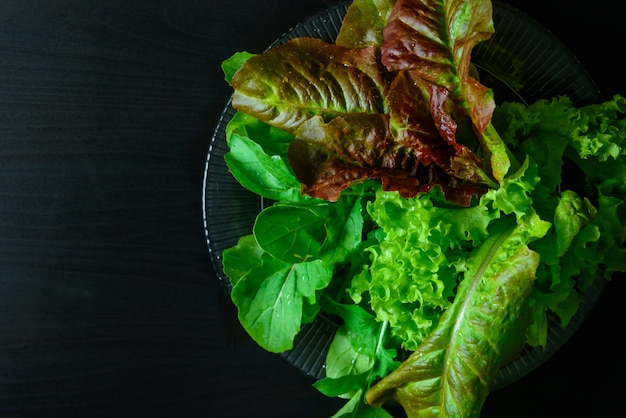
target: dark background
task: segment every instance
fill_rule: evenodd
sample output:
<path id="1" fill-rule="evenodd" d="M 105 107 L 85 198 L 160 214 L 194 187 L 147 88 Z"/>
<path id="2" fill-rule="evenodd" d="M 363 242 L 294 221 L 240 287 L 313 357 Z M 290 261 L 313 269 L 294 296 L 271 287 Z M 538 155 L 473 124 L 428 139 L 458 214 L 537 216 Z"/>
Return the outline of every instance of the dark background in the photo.
<path id="1" fill-rule="evenodd" d="M 212 272 L 202 224 L 202 177 L 209 139 L 231 91 L 221 75 L 220 62 L 240 49 L 258 53 L 289 28 L 332 3 L 328 0 L 190 0 L 186 1 L 144 0 L 0 0 L 0 417 L 330 417 L 341 404 L 316 392 L 309 379 L 279 357 L 262 351 L 241 331 L 233 309 Z M 622 277 L 611 282 L 579 332 L 547 363 L 523 379 L 489 395 L 481 417 L 626 417 L 626 366 L 620 339 L 624 330 L 626 286 Z M 625 53 L 622 16 L 611 1 L 510 1 L 542 23 L 576 54 L 606 97 L 626 91 L 622 57 Z"/>

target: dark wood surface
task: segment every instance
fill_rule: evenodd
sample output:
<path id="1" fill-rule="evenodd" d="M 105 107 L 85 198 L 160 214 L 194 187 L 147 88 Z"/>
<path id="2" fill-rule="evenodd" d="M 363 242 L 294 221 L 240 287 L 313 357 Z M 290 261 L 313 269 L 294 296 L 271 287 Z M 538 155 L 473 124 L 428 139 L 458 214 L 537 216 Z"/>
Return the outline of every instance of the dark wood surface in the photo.
<path id="1" fill-rule="evenodd" d="M 202 224 L 202 177 L 209 139 L 230 92 L 220 70 L 220 62 L 238 50 L 260 52 L 287 29 L 334 2 L 327 0 L 187 0 L 108 0 L 0 0 L 0 417 L 68 418 L 73 417 L 330 417 L 341 403 L 317 393 L 310 380 L 281 359 L 258 348 L 239 328 L 234 310 L 212 272 Z M 482 417 L 626 417 L 626 368 L 621 341 L 624 325 L 625 280 L 613 280 L 578 333 L 549 362 L 525 378 L 489 396 Z M 622 56 L 625 52 L 622 17 L 611 1 L 518 1 L 510 2 L 544 24 L 579 57 L 606 96 L 626 92 Z"/>

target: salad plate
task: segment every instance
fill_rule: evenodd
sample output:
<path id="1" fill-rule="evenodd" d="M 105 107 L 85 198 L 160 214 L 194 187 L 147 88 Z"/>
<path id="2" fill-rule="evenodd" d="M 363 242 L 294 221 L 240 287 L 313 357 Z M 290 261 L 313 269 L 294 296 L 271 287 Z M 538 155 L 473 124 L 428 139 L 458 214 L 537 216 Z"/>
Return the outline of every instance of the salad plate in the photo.
<path id="1" fill-rule="evenodd" d="M 493 19 L 496 30 L 493 37 L 477 46 L 472 52 L 472 61 L 478 71 L 483 84 L 492 88 L 497 102 L 514 101 L 529 104 L 541 99 L 567 95 L 577 106 L 601 101 L 602 97 L 594 83 L 573 54 L 543 26 L 522 12 L 504 3 L 493 2 Z M 230 173 L 224 159 L 228 149 L 226 142 L 226 126 L 236 112 L 228 101 L 225 106 L 212 137 L 206 161 L 203 186 L 203 210 L 205 233 L 209 251 L 216 274 L 226 293 L 231 291 L 230 281 L 223 271 L 222 252 L 236 244 L 240 237 L 249 234 L 259 212 L 271 203 L 243 188 Z M 574 334 L 584 320 L 603 288 L 603 280 L 597 280 L 586 291 L 578 311 L 567 326 L 563 329 L 555 317 L 549 326 L 548 342 L 545 348 L 527 348 L 519 358 L 500 369 L 492 388 L 497 389 L 515 381 L 545 362 Z M 280 355 L 299 370 L 315 379 L 324 378 L 326 353 L 338 325 L 330 317 L 319 316 L 315 321 L 304 326 L 294 342 L 294 348 Z M 323 10 L 297 25 L 269 45 L 268 49 L 298 37 L 315 37 L 331 43 L 335 40 L 350 2 L 344 1 Z"/>

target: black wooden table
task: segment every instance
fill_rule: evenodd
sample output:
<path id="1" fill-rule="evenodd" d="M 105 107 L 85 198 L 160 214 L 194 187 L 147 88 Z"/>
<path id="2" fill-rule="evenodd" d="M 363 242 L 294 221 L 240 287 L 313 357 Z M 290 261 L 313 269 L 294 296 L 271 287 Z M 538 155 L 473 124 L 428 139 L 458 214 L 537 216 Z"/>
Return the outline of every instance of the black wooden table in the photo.
<path id="1" fill-rule="evenodd" d="M 233 309 L 212 272 L 202 224 L 202 178 L 208 143 L 220 113 L 230 94 L 219 63 L 236 51 L 260 52 L 290 27 L 334 2 L 327 0 L 180 0 L 0 0 L 0 417 L 70 418 L 125 417 L 330 417 L 341 403 L 324 397 L 311 387 L 312 381 L 279 357 L 262 351 L 242 332 Z M 624 328 L 625 281 L 612 281 L 583 327 L 548 363 L 525 378 L 490 395 L 483 410 L 483 417 L 609 417 L 626 416 L 626 365 L 619 341 Z M 510 2 L 544 24 L 578 56 L 605 95 L 626 92 L 626 84 L 621 57 L 625 52 L 622 17 L 611 1 L 516 1 Z"/>

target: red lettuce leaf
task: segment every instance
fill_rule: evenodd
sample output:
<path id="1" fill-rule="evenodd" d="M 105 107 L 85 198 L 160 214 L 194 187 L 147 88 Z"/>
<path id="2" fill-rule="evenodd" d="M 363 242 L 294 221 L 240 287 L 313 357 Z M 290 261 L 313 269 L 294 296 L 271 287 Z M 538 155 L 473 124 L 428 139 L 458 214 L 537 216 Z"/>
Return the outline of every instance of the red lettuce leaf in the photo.
<path id="1" fill-rule="evenodd" d="M 396 140 L 400 146 L 414 150 L 418 160 L 423 164 L 435 164 L 448 174 L 460 180 L 491 186 L 495 186 L 489 175 L 489 167 L 481 157 L 457 141 L 459 123 L 464 124 L 467 118 L 457 112 L 457 108 L 448 100 L 449 91 L 445 88 L 422 79 L 414 71 L 401 70 L 395 78 L 388 92 L 388 98 L 391 129 Z"/>
<path id="2" fill-rule="evenodd" d="M 338 45 L 353 48 L 359 48 L 371 45 L 379 46 L 384 42 L 383 32 L 394 4 L 396 0 L 353 0 L 348 9 L 346 14 L 343 19 L 341 28 L 335 42 Z"/>
<path id="3" fill-rule="evenodd" d="M 301 141 L 311 145 L 307 148 L 300 141 L 290 148 L 289 161 L 299 179 L 305 185 L 303 192 L 314 197 L 335 201 L 342 190 L 357 182 L 372 178 L 381 179 L 383 190 L 398 191 L 403 197 L 410 197 L 429 190 L 435 184 L 439 184 L 450 201 L 465 205 L 471 204 L 471 195 L 478 195 L 487 190 L 482 184 L 489 184 L 488 169 L 482 159 L 463 145 L 456 142 L 455 136 L 457 126 L 447 99 L 447 90 L 411 76 L 410 72 L 402 71 L 395 77 L 388 90 L 388 114 L 353 113 L 337 117 L 326 123 L 322 117 L 314 117 L 301 124 L 295 134 Z"/>
<path id="4" fill-rule="evenodd" d="M 383 190 L 397 190 L 402 196 L 411 197 L 428 190 L 434 185 L 441 186 L 448 200 L 466 205 L 475 197 L 498 185 L 491 177 L 493 168 L 476 152 L 480 151 L 494 161 L 508 162 L 506 158 L 494 159 L 491 150 L 498 150 L 498 139 L 484 134 L 485 126 L 489 127 L 493 103 L 491 92 L 468 74 L 471 47 L 491 34 L 491 3 L 473 0 L 377 2 L 373 0 L 357 0 L 350 7 L 338 38 L 339 45 L 312 38 L 297 38 L 247 60 L 232 77 L 233 107 L 297 137 L 289 150 L 289 162 L 302 185 L 302 192 L 315 197 L 335 201 L 343 190 L 358 182 L 373 178 L 381 180 Z M 470 132 L 477 151 L 458 141 L 459 131 Z M 508 166 L 502 163 L 496 179 L 500 180 Z M 383 26 L 385 39 L 380 39 Z"/>
<path id="5" fill-rule="evenodd" d="M 432 165 L 421 165 L 419 170 L 411 176 L 407 170 L 382 167 L 367 167 L 353 164 L 333 156 L 324 150 L 300 139 L 294 139 L 289 146 L 289 161 L 297 177 L 302 183 L 302 192 L 313 197 L 333 202 L 338 200 L 342 191 L 351 186 L 369 179 L 380 179 L 382 189 L 386 191 L 396 191 L 403 197 L 413 197 L 421 193 L 428 192 L 432 187 L 437 186 L 441 188 L 447 200 L 458 205 L 469 206 L 475 196 L 479 196 L 487 192 L 487 187 L 478 184 L 464 183 L 442 171 L 439 167 Z"/>
<path id="6" fill-rule="evenodd" d="M 271 125 L 292 133 L 304 122 L 313 117 L 320 116 L 327 120 L 350 113 L 380 113 L 385 111 L 384 97 L 387 86 L 379 60 L 379 50 L 374 47 L 355 49 L 344 48 L 315 38 L 297 38 L 247 60 L 233 76 L 231 83 L 234 89 L 232 104 L 234 108 L 257 118 Z"/>
<path id="7" fill-rule="evenodd" d="M 480 0 L 398 0 L 395 4 L 384 32 L 385 41 L 381 47 L 382 62 L 390 71 L 413 70 L 421 77 L 432 83 L 448 89 L 457 105 L 464 107 L 480 132 L 484 131 L 489 124 L 495 106 L 491 91 L 476 80 L 470 74 L 471 51 L 476 44 L 489 38 L 493 34 L 492 7 L 491 2 Z"/>

